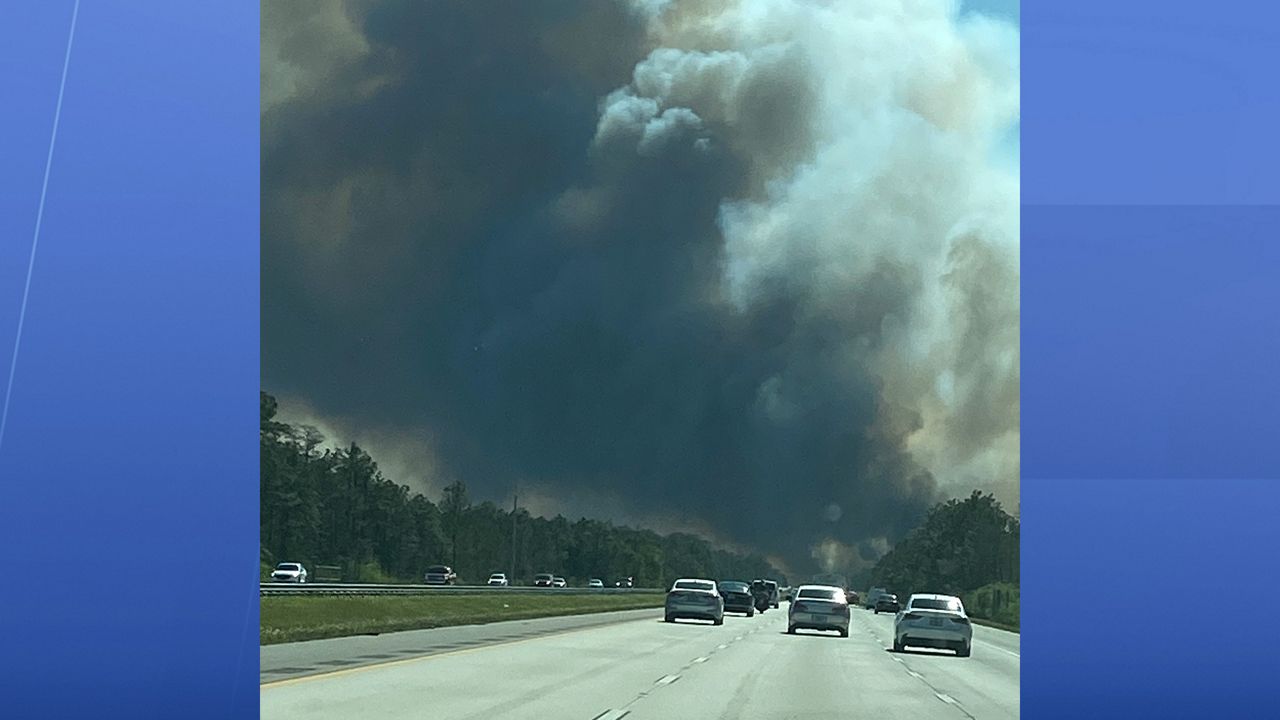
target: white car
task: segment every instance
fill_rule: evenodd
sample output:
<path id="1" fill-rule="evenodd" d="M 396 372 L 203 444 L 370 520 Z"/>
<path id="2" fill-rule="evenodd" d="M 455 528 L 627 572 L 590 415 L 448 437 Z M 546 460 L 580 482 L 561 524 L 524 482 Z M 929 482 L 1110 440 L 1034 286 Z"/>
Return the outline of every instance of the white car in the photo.
<path id="1" fill-rule="evenodd" d="M 307 583 L 307 570 L 299 563 L 283 562 L 278 564 L 271 574 L 271 580 L 277 582 L 286 582 Z"/>
<path id="2" fill-rule="evenodd" d="M 682 618 L 711 620 L 714 625 L 722 625 L 724 621 L 724 602 L 715 581 L 703 579 L 680 579 L 675 582 L 666 596 L 664 620 L 669 623 Z"/>
<path id="3" fill-rule="evenodd" d="M 563 577 L 555 576 L 552 581 L 552 586 L 556 588 L 563 588 L 567 587 L 567 582 Z"/>
<path id="4" fill-rule="evenodd" d="M 589 579 L 588 588 L 604 588 L 603 580 L 596 578 Z"/>
<path id="5" fill-rule="evenodd" d="M 504 573 L 493 573 L 489 578 L 486 585 L 493 586 L 498 586 L 505 587 L 509 585 L 509 583 Z"/>
<path id="6" fill-rule="evenodd" d="M 803 585 L 796 590 L 788 610 L 788 634 L 795 634 L 798 629 L 829 630 L 837 631 L 841 637 L 849 637 L 850 612 L 845 591 L 840 587 L 820 585 Z"/>
<path id="7" fill-rule="evenodd" d="M 903 609 L 895 616 L 893 649 L 899 652 L 910 646 L 953 649 L 959 657 L 969 657 L 971 653 L 972 635 L 972 625 L 959 598 L 950 595 L 928 594 L 912 594 Z"/>

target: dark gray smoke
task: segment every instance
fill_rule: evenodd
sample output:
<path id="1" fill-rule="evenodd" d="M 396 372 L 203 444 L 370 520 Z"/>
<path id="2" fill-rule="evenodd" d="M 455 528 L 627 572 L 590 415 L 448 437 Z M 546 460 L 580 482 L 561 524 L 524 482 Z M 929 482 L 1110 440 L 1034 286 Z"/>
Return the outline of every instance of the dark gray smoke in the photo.
<path id="1" fill-rule="evenodd" d="M 844 4 L 789 0 L 508 3 L 308 2 L 263 3 L 263 384 L 300 417 L 313 418 L 343 438 L 366 441 L 399 480 L 432 490 L 446 478 L 464 478 L 477 496 L 501 500 L 517 481 L 538 508 L 697 529 L 725 541 L 775 554 L 795 568 L 847 569 L 871 561 L 943 495 L 984 486 L 1016 501 L 1018 428 L 1017 171 L 994 150 L 1018 108 L 1017 31 L 981 17 L 957 18 L 949 2 L 895 0 Z"/>

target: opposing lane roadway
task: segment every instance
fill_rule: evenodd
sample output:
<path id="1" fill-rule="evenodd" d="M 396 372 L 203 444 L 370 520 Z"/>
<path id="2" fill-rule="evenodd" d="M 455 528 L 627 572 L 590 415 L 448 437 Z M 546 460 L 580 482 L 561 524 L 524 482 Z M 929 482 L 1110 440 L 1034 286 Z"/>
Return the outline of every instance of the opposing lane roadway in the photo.
<path id="1" fill-rule="evenodd" d="M 1017 718 L 1019 711 L 1019 644 L 1017 634 L 976 627 L 972 658 L 962 658 L 940 651 L 890 652 L 893 617 L 854 609 L 850 638 L 815 633 L 785 634 L 786 606 L 751 618 L 729 616 L 722 627 L 696 623 L 663 624 L 658 609 L 544 620 L 390 634 L 385 636 L 263 647 L 262 718 L 502 718 L 557 717 L 607 720 L 686 717 L 729 718 Z M 312 675 L 318 668 L 337 667 L 344 669 Z"/>

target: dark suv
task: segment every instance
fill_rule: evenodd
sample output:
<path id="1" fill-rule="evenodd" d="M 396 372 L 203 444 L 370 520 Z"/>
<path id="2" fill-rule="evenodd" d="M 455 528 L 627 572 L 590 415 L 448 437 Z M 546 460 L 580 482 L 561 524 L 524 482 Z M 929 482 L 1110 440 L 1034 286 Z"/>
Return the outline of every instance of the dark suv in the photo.
<path id="1" fill-rule="evenodd" d="M 436 565 L 428 568 L 425 574 L 425 583 L 431 585 L 454 585 L 457 581 L 456 575 L 450 567 L 441 565 Z"/>

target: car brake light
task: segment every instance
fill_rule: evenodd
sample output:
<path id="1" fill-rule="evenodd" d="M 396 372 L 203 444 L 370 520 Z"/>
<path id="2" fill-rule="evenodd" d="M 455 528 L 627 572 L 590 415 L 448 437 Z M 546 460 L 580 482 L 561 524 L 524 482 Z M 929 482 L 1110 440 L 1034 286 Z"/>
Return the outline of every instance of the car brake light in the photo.
<path id="1" fill-rule="evenodd" d="M 956 623 L 965 625 L 969 625 L 969 620 L 964 617 L 952 617 L 951 620 Z"/>
<path id="2" fill-rule="evenodd" d="M 918 620 L 922 618 L 919 614 L 913 613 L 908 613 L 904 615 L 904 620 Z"/>
<path id="3" fill-rule="evenodd" d="M 793 602 L 791 608 L 794 612 L 807 612 L 807 606 L 802 602 Z"/>

